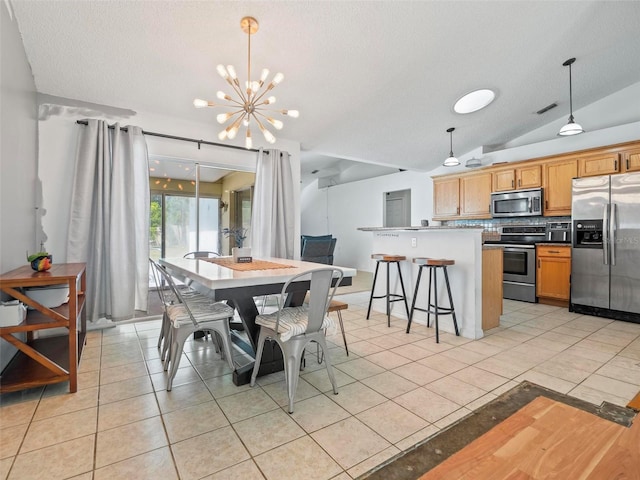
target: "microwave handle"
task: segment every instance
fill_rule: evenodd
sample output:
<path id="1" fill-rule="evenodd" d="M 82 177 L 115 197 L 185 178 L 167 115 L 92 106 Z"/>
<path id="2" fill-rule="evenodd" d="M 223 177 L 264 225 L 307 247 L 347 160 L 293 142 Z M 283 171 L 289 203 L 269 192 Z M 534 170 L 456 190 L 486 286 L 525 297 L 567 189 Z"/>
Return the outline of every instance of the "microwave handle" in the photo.
<path id="1" fill-rule="evenodd" d="M 532 207 L 533 203 L 531 198 L 529 198 L 528 201 L 528 205 L 529 213 L 532 213 Z"/>

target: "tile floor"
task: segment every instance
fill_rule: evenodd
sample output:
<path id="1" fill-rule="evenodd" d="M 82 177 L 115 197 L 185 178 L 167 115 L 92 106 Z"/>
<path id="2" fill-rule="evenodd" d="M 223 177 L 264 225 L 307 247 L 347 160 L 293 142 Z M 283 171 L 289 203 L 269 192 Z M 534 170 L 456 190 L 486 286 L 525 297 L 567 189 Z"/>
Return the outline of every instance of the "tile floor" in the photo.
<path id="1" fill-rule="evenodd" d="M 286 394 L 282 372 L 261 378 L 257 387 L 233 385 L 229 368 L 218 356 L 208 340 L 189 341 L 172 392 L 165 391 L 165 378 L 156 349 L 159 321 L 146 321 L 90 333 L 81 363 L 78 393 L 70 395 L 63 384 L 0 396 L 0 478 L 19 479 L 204 479 L 354 479 L 395 455 L 434 434 L 525 379 L 596 404 L 607 401 L 624 406 L 640 389 L 640 325 L 578 315 L 556 307 L 506 301 L 500 327 L 489 331 L 484 339 L 473 341 L 444 333 L 436 345 L 432 330 L 415 323 L 409 336 L 403 332 L 407 321 L 393 317 L 391 329 L 386 326 L 386 317 L 378 312 L 366 321 L 367 292 L 342 296 L 350 308 L 344 314 L 351 356 L 345 356 L 340 335 L 333 335 L 331 352 L 340 395 L 333 395 L 324 367 L 317 364 L 311 351 L 298 388 L 294 415 L 286 413 Z"/>

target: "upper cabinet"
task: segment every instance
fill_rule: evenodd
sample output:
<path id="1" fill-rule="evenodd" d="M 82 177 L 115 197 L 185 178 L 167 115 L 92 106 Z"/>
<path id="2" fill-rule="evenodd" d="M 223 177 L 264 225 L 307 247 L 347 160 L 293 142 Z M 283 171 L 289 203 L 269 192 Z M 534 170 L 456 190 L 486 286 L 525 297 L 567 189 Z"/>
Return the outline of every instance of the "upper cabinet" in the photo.
<path id="1" fill-rule="evenodd" d="M 489 171 L 484 173 L 473 174 L 450 177 L 435 178 L 433 182 L 434 194 L 434 219 L 491 218 L 490 207 L 490 200 L 492 180 L 492 175 Z"/>
<path id="2" fill-rule="evenodd" d="M 434 179 L 433 183 L 434 201 L 434 212 L 433 219 L 444 218 L 450 218 L 459 216 L 460 212 L 460 186 L 458 177 L 447 177 L 445 178 Z"/>
<path id="3" fill-rule="evenodd" d="M 460 177 L 460 198 L 461 216 L 468 218 L 491 218 L 490 203 L 490 198 L 492 190 L 492 174 L 489 172 Z"/>
<path id="4" fill-rule="evenodd" d="M 616 174 L 620 172 L 621 165 L 619 153 L 606 153 L 608 154 L 603 154 L 584 157 L 578 159 L 578 176 L 583 177 L 603 175 Z"/>
<path id="5" fill-rule="evenodd" d="M 578 161 L 575 159 L 568 159 L 544 164 L 543 190 L 544 200 L 544 215 L 549 216 L 570 215 L 572 202 L 572 179 L 577 177 L 578 167 Z"/>
<path id="6" fill-rule="evenodd" d="M 434 211 L 433 218 L 437 220 L 480 219 L 491 218 L 490 205 L 491 192 L 496 192 L 543 187 L 544 203 L 543 216 L 563 216 L 571 214 L 572 178 L 616 174 L 640 170 L 640 141 L 631 142 L 553 156 L 485 167 L 472 173 L 458 173 L 433 178 L 434 190 Z"/>
<path id="7" fill-rule="evenodd" d="M 640 147 L 638 148 L 628 150 L 623 153 L 623 157 L 622 167 L 624 172 L 640 171 Z"/>
<path id="8" fill-rule="evenodd" d="M 524 189 L 540 187 L 542 183 L 541 164 L 523 166 L 497 171 L 493 173 L 493 191 L 495 192 L 519 189 Z"/>

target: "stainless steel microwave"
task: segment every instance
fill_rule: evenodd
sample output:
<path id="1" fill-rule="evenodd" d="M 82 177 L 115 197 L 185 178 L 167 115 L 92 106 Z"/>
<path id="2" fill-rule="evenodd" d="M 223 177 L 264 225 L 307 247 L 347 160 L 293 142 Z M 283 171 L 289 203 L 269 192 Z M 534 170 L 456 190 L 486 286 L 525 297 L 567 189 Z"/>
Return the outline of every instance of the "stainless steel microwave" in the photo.
<path id="1" fill-rule="evenodd" d="M 538 216 L 542 215 L 543 197 L 543 188 L 535 188 L 537 189 L 519 190 L 491 193 L 491 207 L 492 217 L 496 218 L 530 216 Z"/>

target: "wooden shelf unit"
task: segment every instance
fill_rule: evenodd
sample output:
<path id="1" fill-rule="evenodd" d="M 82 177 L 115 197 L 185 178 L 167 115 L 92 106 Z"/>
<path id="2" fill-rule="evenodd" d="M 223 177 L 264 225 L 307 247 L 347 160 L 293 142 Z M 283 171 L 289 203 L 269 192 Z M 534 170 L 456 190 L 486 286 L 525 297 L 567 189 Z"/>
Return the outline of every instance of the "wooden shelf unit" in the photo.
<path id="1" fill-rule="evenodd" d="M 0 337 L 16 347 L 18 351 L 5 368 L 0 376 L 0 393 L 15 391 L 47 384 L 69 381 L 69 392 L 77 392 L 77 369 L 85 341 L 86 329 L 85 295 L 86 287 L 86 267 L 84 263 L 54 264 L 47 272 L 34 272 L 28 264 L 0 276 L 0 290 L 17 299 L 33 309 L 28 310 L 26 321 L 14 326 L 0 327 Z M 40 287 L 67 284 L 69 288 L 69 302 L 57 308 L 48 308 L 28 297 L 21 290 L 25 287 Z M 37 332 L 65 326 L 69 332 L 65 335 L 37 338 Z M 21 333 L 26 333 L 26 342 L 14 335 Z"/>

